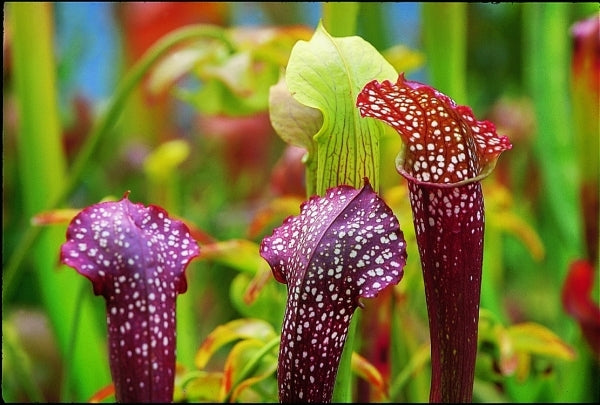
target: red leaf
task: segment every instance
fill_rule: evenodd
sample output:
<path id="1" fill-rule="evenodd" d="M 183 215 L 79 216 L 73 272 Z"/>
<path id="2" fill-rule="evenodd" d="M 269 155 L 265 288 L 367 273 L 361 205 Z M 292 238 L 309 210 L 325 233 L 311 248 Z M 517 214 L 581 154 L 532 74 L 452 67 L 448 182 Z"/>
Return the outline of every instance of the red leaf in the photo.
<path id="1" fill-rule="evenodd" d="M 600 307 L 598 303 L 594 302 L 591 296 L 593 290 L 594 270 L 591 264 L 584 260 L 576 260 L 571 265 L 563 286 L 562 293 L 562 301 L 565 311 L 575 318 L 579 324 L 584 336 L 594 353 L 596 358 L 600 360 Z"/>

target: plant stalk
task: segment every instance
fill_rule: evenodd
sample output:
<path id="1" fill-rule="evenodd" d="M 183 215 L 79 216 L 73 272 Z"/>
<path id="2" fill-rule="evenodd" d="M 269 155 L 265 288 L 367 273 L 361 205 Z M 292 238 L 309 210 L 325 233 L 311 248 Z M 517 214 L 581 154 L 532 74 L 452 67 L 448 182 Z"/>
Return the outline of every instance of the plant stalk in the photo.
<path id="1" fill-rule="evenodd" d="M 48 201 L 55 201 L 65 183 L 66 173 L 66 162 L 62 148 L 55 73 L 56 69 L 54 59 L 52 7 L 51 3 L 10 3 L 8 11 L 8 22 L 11 26 L 13 38 L 15 91 L 19 120 L 18 154 L 20 174 L 24 196 L 24 218 L 30 218 L 35 214 L 50 208 Z M 71 384 L 79 400 L 86 399 L 96 391 L 97 387 L 110 381 L 106 358 L 98 348 L 103 346 L 102 333 L 94 315 L 95 309 L 85 303 L 80 309 L 84 315 L 77 322 L 77 336 L 86 342 L 86 346 L 80 345 L 68 356 L 77 309 L 81 304 L 78 300 L 78 292 L 83 281 L 70 272 L 56 272 L 58 246 L 64 238 L 64 227 L 39 228 L 29 227 L 23 238 L 28 245 L 20 246 L 19 254 L 21 261 L 30 257 L 41 295 L 41 300 L 47 312 L 63 358 L 72 364 Z M 10 293 L 14 284 L 18 263 L 10 262 L 4 274 L 12 284 L 4 285 L 3 304 Z M 37 233 L 32 238 L 31 232 Z"/>
<path id="2" fill-rule="evenodd" d="M 346 3 L 330 2 L 325 2 L 323 5 L 323 24 L 326 30 L 333 36 L 337 37 L 350 36 L 355 34 L 357 18 L 360 4 L 355 2 Z M 352 403 L 352 378 L 351 361 L 354 345 L 357 327 L 358 317 L 354 316 L 349 326 L 345 344 L 340 361 L 332 398 L 332 402 Z M 372 184 L 380 184 L 376 179 L 371 179 Z M 329 184 L 326 188 L 338 186 L 338 184 Z M 317 179 L 311 180 L 312 184 L 318 184 Z M 354 185 L 359 188 L 362 185 Z"/>

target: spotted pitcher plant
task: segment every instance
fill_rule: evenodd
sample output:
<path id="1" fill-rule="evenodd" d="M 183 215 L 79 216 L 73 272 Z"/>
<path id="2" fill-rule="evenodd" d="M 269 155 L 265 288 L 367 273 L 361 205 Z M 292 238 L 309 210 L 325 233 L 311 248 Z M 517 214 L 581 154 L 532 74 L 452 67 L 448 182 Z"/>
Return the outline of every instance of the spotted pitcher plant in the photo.
<path id="1" fill-rule="evenodd" d="M 492 171 L 501 152 L 512 147 L 507 137 L 496 135 L 495 125 L 488 121 L 477 121 L 469 107 L 456 105 L 452 99 L 429 86 L 405 79 L 402 73 L 395 82 L 374 80 L 366 84 L 356 99 L 362 117 L 373 117 L 390 125 L 401 135 L 403 147 L 396 161 L 397 170 L 407 180 L 415 230 L 423 272 L 430 328 L 432 377 L 429 401 L 436 402 L 470 402 L 472 398 L 477 342 L 484 233 L 484 200 L 480 181 Z"/>
<path id="2" fill-rule="evenodd" d="M 362 298 L 374 297 L 383 289 L 401 280 L 406 259 L 406 244 L 397 219 L 391 210 L 373 190 L 366 178 L 364 188 L 358 189 L 344 185 L 327 190 L 323 197 L 315 196 L 302 203 L 300 215 L 288 217 L 271 235 L 264 238 L 260 247 L 260 254 L 269 264 L 276 280 L 287 285 L 288 295 L 281 336 L 277 375 L 280 402 L 330 402 L 341 356 L 351 319 Z"/>
<path id="3" fill-rule="evenodd" d="M 362 120 L 354 105 L 356 97 L 366 82 L 373 79 L 388 79 L 397 77 L 396 70 L 373 46 L 358 36 L 338 37 L 331 35 L 320 22 L 310 41 L 298 41 L 293 47 L 285 70 L 278 84 L 271 88 L 269 106 L 271 124 L 278 134 L 286 143 L 302 148 L 305 152 L 302 159 L 305 169 L 305 190 L 307 198 L 317 195 L 325 197 L 331 189 L 343 184 L 360 190 L 366 177 L 374 191 L 378 192 L 381 184 L 380 173 L 381 144 L 386 128 L 383 124 L 374 120 Z M 357 319 L 353 318 L 344 337 L 347 349 L 342 352 L 341 358 L 332 360 L 336 363 L 337 379 L 333 395 L 326 394 L 325 398 L 338 402 L 349 402 L 352 395 L 351 374 L 354 342 L 357 329 Z M 307 394 L 305 389 L 302 395 L 307 399 L 322 401 L 316 393 Z M 321 384 L 313 371 L 306 366 L 302 370 Z M 284 391 L 282 398 L 289 400 L 302 400 L 295 394 L 288 395 Z M 295 288 L 288 278 L 288 289 L 291 294 Z M 329 384 L 325 391 L 319 388 L 320 393 L 327 392 L 332 388 Z M 307 271 L 302 277 L 311 275 L 311 271 Z M 304 249 L 299 243 L 296 249 Z M 294 302 L 291 297 L 288 306 Z"/>
<path id="4" fill-rule="evenodd" d="M 173 402 L 176 348 L 175 319 L 176 296 L 187 289 L 185 270 L 190 261 L 199 254 L 199 249 L 185 224 L 170 218 L 163 208 L 153 205 L 145 206 L 130 202 L 127 192 L 120 201 L 99 203 L 86 208 L 73 218 L 67 230 L 67 240 L 61 247 L 61 262 L 73 268 L 92 282 L 94 294 L 103 296 L 106 301 L 110 368 L 114 384 L 116 400 L 120 402 Z"/>

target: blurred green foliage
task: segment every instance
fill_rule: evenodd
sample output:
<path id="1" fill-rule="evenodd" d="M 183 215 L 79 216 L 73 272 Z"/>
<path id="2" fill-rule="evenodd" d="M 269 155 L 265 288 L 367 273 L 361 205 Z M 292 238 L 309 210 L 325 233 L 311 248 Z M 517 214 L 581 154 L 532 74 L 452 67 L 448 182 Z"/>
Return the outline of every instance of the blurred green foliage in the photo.
<path id="1" fill-rule="evenodd" d="M 296 40 L 308 40 L 318 25 L 303 3 L 173 3 L 160 10 L 125 4 L 115 6 L 115 28 L 121 35 L 120 59 L 99 61 L 121 77 L 110 101 L 73 97 L 73 105 L 58 105 L 63 81 L 79 68 L 78 58 L 52 51 L 56 4 L 5 5 L 3 159 L 3 399 L 8 402 L 66 401 L 111 400 L 106 356 L 105 323 L 101 301 L 71 269 L 58 265 L 59 246 L 63 241 L 67 219 L 61 217 L 41 228 L 30 224 L 32 216 L 48 210 L 77 209 L 131 190 L 131 201 L 160 205 L 188 223 L 200 245 L 202 256 L 188 267 L 188 292 L 178 299 L 178 369 L 175 400 L 274 402 L 277 394 L 274 372 L 277 352 L 272 338 L 279 333 L 286 297 L 286 287 L 276 282 L 258 252 L 258 242 L 288 215 L 296 214 L 304 193 L 282 191 L 281 181 L 298 182 L 295 173 L 304 171 L 300 158 L 285 160 L 286 145 L 269 124 L 269 89 L 278 82 Z M 588 257 L 584 229 L 588 216 L 580 204 L 581 152 L 575 145 L 578 112 L 571 91 L 572 24 L 598 14 L 598 3 L 515 3 L 417 4 L 412 24 L 419 42 L 412 46 L 392 29 L 402 9 L 393 3 L 337 4 L 323 13 L 320 3 L 312 3 L 318 17 L 355 21 L 355 28 L 324 25 L 334 30 L 348 29 L 372 44 L 399 71 L 407 71 L 407 77 L 441 87 L 459 103 L 471 106 L 477 117 L 489 119 L 513 142 L 513 149 L 502 156 L 493 175 L 483 182 L 487 217 L 481 309 L 480 346 L 473 400 L 483 402 L 600 402 L 600 367 L 576 322 L 561 308 L 560 293 L 570 262 L 587 256 L 597 271 L 592 295 L 598 299 L 598 257 Z M 369 301 L 357 313 L 358 322 L 354 350 L 367 361 L 354 361 L 353 401 L 424 402 L 429 396 L 427 315 L 411 216 L 404 185 L 392 166 L 400 141 L 391 133 L 381 139 L 380 193 L 397 214 L 408 245 L 409 259 L 402 282 L 388 294 Z M 146 59 L 140 56 L 158 39 L 189 23 L 206 24 L 198 31 L 185 34 Z M 221 332 L 221 345 L 210 352 L 209 361 L 197 363 L 209 337 Z M 241 26 L 237 19 L 249 7 L 264 18 L 262 24 Z M 60 202 L 55 196 L 66 184 L 72 187 Z M 378 377 L 385 383 L 387 397 L 381 395 Z M 228 370 L 235 374 L 234 382 L 223 379 Z"/>

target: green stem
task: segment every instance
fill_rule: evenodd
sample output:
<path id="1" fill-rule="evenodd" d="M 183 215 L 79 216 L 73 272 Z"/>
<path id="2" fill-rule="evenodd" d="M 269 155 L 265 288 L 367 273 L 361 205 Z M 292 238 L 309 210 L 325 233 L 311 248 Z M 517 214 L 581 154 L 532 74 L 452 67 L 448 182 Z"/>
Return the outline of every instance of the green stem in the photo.
<path id="1" fill-rule="evenodd" d="M 573 125 L 569 100 L 566 96 L 569 92 L 569 70 L 570 50 L 568 32 L 568 5 L 559 3 L 547 4 L 526 4 L 524 6 L 524 73 L 529 92 L 534 102 L 537 119 L 537 135 L 534 139 L 534 156 L 540 166 L 543 184 L 541 188 L 540 200 L 546 203 L 549 217 L 544 222 L 552 227 L 548 235 L 557 235 L 558 246 L 548 246 L 548 260 L 556 266 L 557 271 L 552 273 L 560 284 L 564 278 L 568 267 L 568 261 L 575 257 L 582 257 L 583 247 L 581 223 L 577 192 L 578 186 L 577 165 L 575 161 Z"/>
<path id="2" fill-rule="evenodd" d="M 429 397 L 429 390 L 430 375 L 422 371 L 430 360 L 430 345 L 421 343 L 418 337 L 419 333 L 414 329 L 414 325 L 407 327 L 412 322 L 406 322 L 406 316 L 401 313 L 414 306 L 398 301 L 398 298 L 394 297 L 392 303 L 390 323 L 391 327 L 390 350 L 390 374 L 389 397 L 392 402 L 426 402 Z"/>
<path id="3" fill-rule="evenodd" d="M 494 313 L 502 322 L 506 322 L 506 315 L 500 294 L 502 290 L 502 279 L 503 261 L 502 252 L 503 243 L 501 231 L 497 227 L 487 226 L 485 230 L 484 241 L 485 250 L 484 251 L 485 256 L 483 263 L 482 272 L 481 293 L 480 308 L 484 308 Z M 492 182 L 494 180 L 490 179 L 488 181 Z"/>
<path id="4" fill-rule="evenodd" d="M 323 24 L 325 28 L 332 36 L 341 37 L 355 35 L 356 29 L 358 12 L 361 4 L 357 2 L 323 2 Z"/>
<path id="5" fill-rule="evenodd" d="M 448 95 L 459 104 L 467 105 L 466 78 L 466 28 L 467 16 L 466 9 L 468 5 L 464 3 L 422 3 L 422 21 L 425 53 L 427 58 L 427 67 L 430 77 L 430 85 Z"/>
<path id="6" fill-rule="evenodd" d="M 62 149 L 55 74 L 56 68 L 54 60 L 52 11 L 50 3 L 9 3 L 8 16 L 13 36 L 15 96 L 19 121 L 17 152 L 24 206 L 23 218 L 31 218 L 35 213 L 49 209 L 48 202 L 55 199 L 65 184 L 66 161 Z M 46 227 L 42 233 L 39 228 L 30 228 L 41 234 L 37 239 L 26 233 L 24 239 L 29 245 L 20 247 L 19 254 L 31 264 L 41 296 L 40 300 L 46 311 L 63 358 L 70 362 L 78 377 L 71 381 L 79 400 L 86 399 L 97 389 L 98 385 L 108 383 L 110 379 L 106 360 L 101 351 L 88 349 L 102 346 L 104 342 L 100 326 L 95 316 L 95 308 L 85 306 L 79 309 L 85 314 L 80 325 L 81 333 L 87 346 L 80 345 L 69 357 L 69 341 L 78 304 L 76 294 L 84 280 L 73 272 L 56 272 L 57 253 L 65 234 L 64 227 Z M 15 280 L 14 270 L 4 271 L 12 285 L 4 285 L 3 304 L 11 291 Z"/>
<path id="7" fill-rule="evenodd" d="M 386 13 L 388 7 L 386 3 L 378 2 L 369 2 L 360 4 L 361 20 L 360 19 L 361 24 L 360 28 L 365 40 L 372 44 L 377 50 L 382 50 L 390 46 L 391 37 L 387 28 L 388 20 Z"/>
<path id="8" fill-rule="evenodd" d="M 523 8 L 523 46 L 524 78 L 535 107 L 537 126 L 533 147 L 533 155 L 540 170 L 541 180 L 539 204 L 535 211 L 540 212 L 538 229 L 546 248 L 546 261 L 554 270 L 547 275 L 555 280 L 550 285 L 556 286 L 556 290 L 548 293 L 553 297 L 560 297 L 560 288 L 572 259 L 585 256 L 581 213 L 578 194 L 579 184 L 577 162 L 575 156 L 574 134 L 575 130 L 569 96 L 570 53 L 569 18 L 572 5 L 563 3 L 524 3 Z M 546 385 L 533 392 L 525 391 L 519 383 L 507 384 L 507 391 L 520 402 L 568 401 L 583 402 L 589 401 L 588 378 L 592 360 L 585 356 L 579 356 L 575 361 L 556 367 L 556 379 L 560 384 L 549 389 Z M 576 342 L 576 327 L 568 319 L 560 305 L 560 300 L 553 299 L 551 309 L 556 315 L 553 328 L 562 330 L 568 343 Z"/>
<path id="9" fill-rule="evenodd" d="M 352 2 L 350 3 L 326 2 L 323 5 L 323 24 L 325 28 L 332 36 L 341 37 L 354 35 L 356 30 L 356 24 L 359 8 L 359 3 Z M 350 324 L 343 352 L 340 361 L 332 398 L 332 402 L 343 402 L 347 403 L 352 402 L 352 378 L 351 361 L 357 327 L 358 317 L 356 313 Z M 315 184 L 321 183 L 316 179 L 311 179 L 306 183 Z M 328 184 L 325 188 L 338 186 L 338 184 Z M 373 184 L 379 184 L 377 179 L 371 179 Z"/>

